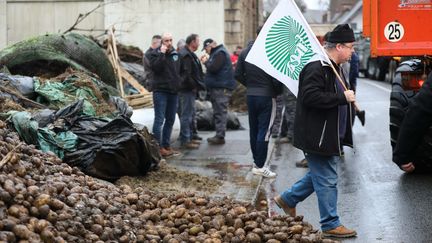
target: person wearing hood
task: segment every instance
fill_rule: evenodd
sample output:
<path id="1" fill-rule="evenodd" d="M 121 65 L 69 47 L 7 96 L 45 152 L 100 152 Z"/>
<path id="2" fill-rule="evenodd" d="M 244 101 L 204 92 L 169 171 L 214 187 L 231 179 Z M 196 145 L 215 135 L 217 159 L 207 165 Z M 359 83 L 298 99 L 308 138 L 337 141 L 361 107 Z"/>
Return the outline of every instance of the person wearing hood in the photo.
<path id="1" fill-rule="evenodd" d="M 292 186 L 274 198 L 275 203 L 287 214 L 296 216 L 296 205 L 304 200 L 314 192 L 317 196 L 320 215 L 320 222 L 323 236 L 343 238 L 356 236 L 356 231 L 347 228 L 341 224 L 337 210 L 337 198 L 338 164 L 340 160 L 342 145 L 353 147 L 352 130 L 352 118 L 354 110 L 352 105 L 355 101 L 354 90 L 346 89 L 349 85 L 342 72 L 340 65 L 349 60 L 354 50 L 354 44 L 355 40 L 353 31 L 348 24 L 337 25 L 329 34 L 324 47 L 331 62 L 320 60 L 310 62 L 303 68 L 299 76 L 299 84 L 294 129 L 294 138 L 293 145 L 303 151 L 308 162 L 309 170 L 304 176 Z M 337 79 L 337 71 L 342 80 Z"/>
<path id="2" fill-rule="evenodd" d="M 225 137 L 228 109 L 228 104 L 233 91 L 236 87 L 236 82 L 233 76 L 233 70 L 229 52 L 227 50 L 222 44 L 218 45 L 213 39 L 206 39 L 203 44 L 203 49 L 208 55 L 201 56 L 201 62 L 206 66 L 206 74 L 204 80 L 207 89 L 210 95 L 210 100 L 214 111 L 213 116 L 215 124 L 216 135 L 207 139 L 208 143 L 214 145 L 225 144 Z"/>
<path id="3" fill-rule="evenodd" d="M 162 42 L 160 46 L 152 51 L 149 56 L 150 65 L 153 72 L 153 86 L 154 121 L 152 131 L 160 146 L 160 152 L 163 157 L 168 157 L 179 153 L 170 147 L 170 142 L 172 130 L 175 121 L 178 99 L 178 89 L 181 81 L 180 72 L 180 58 L 177 52 L 172 45 L 173 41 L 172 33 L 164 33 L 162 36 Z"/>
<path id="4" fill-rule="evenodd" d="M 246 57 L 251 49 L 254 42 L 252 41 L 248 44 L 247 48 L 243 50 L 239 56 L 235 72 L 235 79 L 237 80 L 247 88 L 247 102 L 250 133 L 250 145 L 253 157 L 254 167 L 253 165 L 252 171 L 254 174 L 261 175 L 265 177 L 276 177 L 276 173 L 270 170 L 265 164 L 268 152 L 268 145 L 276 112 L 276 96 L 282 93 L 283 87 L 282 83 L 276 80 L 261 69 L 255 65 L 245 61 Z M 261 28 L 258 28 L 257 33 L 257 37 Z"/>

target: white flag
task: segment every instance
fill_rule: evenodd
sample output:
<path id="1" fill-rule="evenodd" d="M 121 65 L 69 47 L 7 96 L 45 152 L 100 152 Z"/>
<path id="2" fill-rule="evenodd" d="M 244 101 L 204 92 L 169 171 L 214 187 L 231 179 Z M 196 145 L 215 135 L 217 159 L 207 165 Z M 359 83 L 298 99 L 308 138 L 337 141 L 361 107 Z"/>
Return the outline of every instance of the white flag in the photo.
<path id="1" fill-rule="evenodd" d="M 300 72 L 307 63 L 318 60 L 323 60 L 330 63 L 330 61 L 324 50 L 293 0 L 280 0 L 278 5 L 273 11 L 264 25 L 248 55 L 246 61 L 257 66 L 289 88 L 291 92 L 297 96 L 298 88 L 298 81 Z"/>

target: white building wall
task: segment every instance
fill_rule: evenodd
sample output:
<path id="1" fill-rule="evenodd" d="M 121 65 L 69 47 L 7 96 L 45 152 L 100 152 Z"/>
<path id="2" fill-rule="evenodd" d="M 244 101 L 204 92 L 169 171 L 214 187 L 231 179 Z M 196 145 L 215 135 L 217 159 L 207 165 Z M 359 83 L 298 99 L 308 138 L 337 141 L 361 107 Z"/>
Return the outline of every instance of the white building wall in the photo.
<path id="1" fill-rule="evenodd" d="M 151 37 L 156 34 L 161 34 L 164 32 L 169 32 L 173 34 L 173 44 L 176 45 L 177 41 L 181 39 L 185 39 L 189 34 L 194 33 L 199 35 L 202 41 L 207 38 L 211 38 L 219 43 L 223 43 L 224 37 L 224 0 L 126 0 L 118 2 L 112 3 L 105 5 L 105 27 L 107 28 L 112 25 L 115 25 L 117 39 L 123 44 L 139 46 L 143 51 L 147 50 L 150 44 Z"/>
<path id="2" fill-rule="evenodd" d="M 102 0 L 89 0 L 85 1 L 79 0 L 65 0 L 61 1 L 51 0 L 29 0 L 25 1 L 15 0 L 0 0 L 0 49 L 6 46 L 31 37 L 47 33 L 62 33 L 72 26 L 75 22 L 80 14 L 84 14 L 90 11 L 104 1 Z M 86 31 L 76 31 L 88 35 L 97 35 L 104 32 L 104 18 L 103 7 L 101 7 L 83 20 L 77 27 Z M 96 30 L 94 31 L 87 31 L 88 30 Z"/>
<path id="3" fill-rule="evenodd" d="M 6 21 L 7 17 L 6 12 L 6 0 L 0 0 L 0 49 L 6 46 L 7 40 L 7 27 Z"/>

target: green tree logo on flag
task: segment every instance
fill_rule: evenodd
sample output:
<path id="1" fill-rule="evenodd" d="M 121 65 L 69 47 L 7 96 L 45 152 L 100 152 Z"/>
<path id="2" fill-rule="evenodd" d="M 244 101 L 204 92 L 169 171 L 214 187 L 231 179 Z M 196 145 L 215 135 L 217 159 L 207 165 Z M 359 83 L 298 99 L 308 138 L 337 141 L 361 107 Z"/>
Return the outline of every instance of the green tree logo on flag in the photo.
<path id="1" fill-rule="evenodd" d="M 285 16 L 276 22 L 270 29 L 267 35 L 265 43 L 265 48 L 267 57 L 272 66 L 280 72 L 297 81 L 300 73 L 303 68 L 315 54 L 312 49 L 311 44 L 308 38 L 307 34 L 302 25 L 299 24 L 296 20 L 289 16 Z"/>

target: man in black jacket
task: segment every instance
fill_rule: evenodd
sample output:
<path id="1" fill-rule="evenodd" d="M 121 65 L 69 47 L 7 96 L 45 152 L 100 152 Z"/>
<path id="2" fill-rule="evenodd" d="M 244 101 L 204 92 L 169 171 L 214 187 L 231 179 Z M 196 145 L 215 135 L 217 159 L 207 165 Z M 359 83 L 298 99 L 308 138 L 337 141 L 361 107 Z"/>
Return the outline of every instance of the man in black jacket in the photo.
<path id="1" fill-rule="evenodd" d="M 276 96 L 281 93 L 283 89 L 282 84 L 258 67 L 245 61 L 246 57 L 251 49 L 253 44 L 253 41 L 249 43 L 247 48 L 242 51 L 237 62 L 235 73 L 235 78 L 247 88 L 247 101 L 250 132 L 250 144 L 254 162 L 253 173 L 267 177 L 275 177 L 276 173 L 270 170 L 265 164 L 267 157 L 269 139 L 271 134 L 271 130 L 276 112 Z M 258 34 L 260 29 L 257 29 L 257 36 Z"/>
<path id="2" fill-rule="evenodd" d="M 143 84 L 145 88 L 149 91 L 153 91 L 152 85 L 153 79 L 153 72 L 151 68 L 149 59 L 152 52 L 161 45 L 161 36 L 159 35 L 154 35 L 152 38 L 150 48 L 144 53 L 143 58 L 143 64 L 145 76 L 144 84 Z"/>
<path id="3" fill-rule="evenodd" d="M 307 64 L 300 73 L 295 122 L 294 127 L 294 146 L 304 151 L 310 171 L 290 188 L 274 198 L 276 204 L 288 214 L 295 215 L 295 208 L 297 204 L 305 199 L 314 192 L 316 192 L 320 214 L 320 223 L 324 236 L 347 238 L 355 236 L 356 232 L 341 225 L 337 211 L 337 165 L 340 159 L 341 151 L 340 143 L 352 147 L 352 133 L 351 129 L 352 113 L 351 103 L 355 102 L 355 96 L 353 90 L 345 90 L 345 87 L 349 87 L 345 79 L 343 86 L 330 66 L 331 64 L 344 80 L 340 64 L 348 61 L 354 49 L 354 34 L 351 28 L 347 24 L 336 26 L 334 30 L 329 33 L 325 48 L 332 64 L 318 60 Z"/>
<path id="4" fill-rule="evenodd" d="M 400 168 L 406 172 L 413 172 L 415 169 L 415 165 L 413 161 L 416 150 L 420 144 L 424 135 L 432 124 L 432 72 L 431 72 L 419 92 L 411 103 L 402 123 L 400 127 L 399 134 L 393 154 L 393 160 Z"/>
<path id="5" fill-rule="evenodd" d="M 195 149 L 199 147 L 199 140 L 193 140 L 193 133 L 192 131 L 193 119 L 195 111 L 195 100 L 198 90 L 202 88 L 203 74 L 201 64 L 198 58 L 194 53 L 198 48 L 200 44 L 199 36 L 196 34 L 191 34 L 186 39 L 186 44 L 179 52 L 181 59 L 181 69 L 180 67 L 181 83 L 179 93 L 180 119 L 180 143 L 183 148 L 191 149 Z"/>
<path id="6" fill-rule="evenodd" d="M 155 116 L 152 131 L 160 146 L 160 154 L 165 157 L 173 155 L 175 152 L 170 145 L 170 141 L 172 130 L 174 123 L 177 109 L 178 91 L 181 79 L 180 74 L 180 59 L 178 54 L 172 45 L 172 36 L 169 32 L 162 35 L 162 42 L 161 46 L 151 52 L 149 56 L 150 65 L 153 72 L 153 99 Z M 163 124 L 163 129 L 161 129 Z"/>

